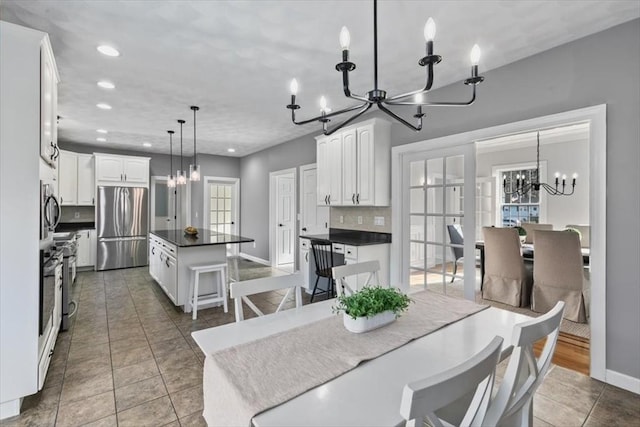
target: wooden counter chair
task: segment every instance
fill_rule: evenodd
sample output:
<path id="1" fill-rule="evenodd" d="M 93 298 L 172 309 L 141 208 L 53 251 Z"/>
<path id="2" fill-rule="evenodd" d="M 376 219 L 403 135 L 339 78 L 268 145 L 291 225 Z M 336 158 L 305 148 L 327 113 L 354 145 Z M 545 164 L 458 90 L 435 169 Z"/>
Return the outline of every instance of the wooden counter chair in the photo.
<path id="1" fill-rule="evenodd" d="M 332 243 L 327 240 L 315 240 L 311 240 L 311 247 L 314 258 L 315 264 L 316 281 L 311 296 L 310 302 L 312 302 L 316 294 L 320 277 L 323 277 L 327 279 L 327 291 L 321 290 L 320 293 L 327 293 L 327 299 L 334 297 L 335 285 L 335 281 L 332 273 L 332 269 L 334 266 L 334 257 Z"/>

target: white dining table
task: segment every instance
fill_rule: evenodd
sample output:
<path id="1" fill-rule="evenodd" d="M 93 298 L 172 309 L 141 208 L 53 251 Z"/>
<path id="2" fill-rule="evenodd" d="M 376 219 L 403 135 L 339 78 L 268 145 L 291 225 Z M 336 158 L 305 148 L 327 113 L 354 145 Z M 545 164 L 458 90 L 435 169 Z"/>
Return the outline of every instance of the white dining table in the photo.
<path id="1" fill-rule="evenodd" d="M 514 325 L 532 319 L 527 316 L 496 308 L 490 307 L 407 344 L 368 362 L 322 385 L 312 389 L 280 405 L 259 414 L 252 419 L 254 427 L 281 426 L 394 426 L 402 424 L 403 420 L 399 413 L 402 391 L 405 384 L 442 372 L 461 363 L 482 349 L 497 335 L 504 338 L 501 359 L 506 357 L 512 352 L 511 339 Z M 205 355 L 227 348 L 262 338 L 332 316 L 331 306 L 336 304 L 334 299 L 247 320 L 193 332 L 192 336 Z"/>

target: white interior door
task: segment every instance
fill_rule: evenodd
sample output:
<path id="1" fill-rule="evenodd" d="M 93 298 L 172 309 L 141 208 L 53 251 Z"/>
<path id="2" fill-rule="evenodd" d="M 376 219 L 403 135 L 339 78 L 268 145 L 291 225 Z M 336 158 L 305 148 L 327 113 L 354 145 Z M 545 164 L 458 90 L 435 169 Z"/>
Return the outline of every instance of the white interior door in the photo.
<path id="1" fill-rule="evenodd" d="M 409 255 L 404 262 L 403 271 L 403 281 L 414 287 L 421 287 L 448 294 L 473 298 L 475 290 L 475 218 L 473 214 L 475 207 L 474 175 L 475 163 L 473 157 L 473 145 L 446 149 L 425 151 L 405 156 L 403 160 L 403 215 L 405 226 L 403 237 L 404 251 Z M 461 245 L 452 244 L 449 235 L 449 226 L 460 226 L 465 236 L 471 236 Z M 456 250 L 462 250 L 464 255 L 461 259 L 455 256 Z M 472 197 L 464 197 L 468 193 Z"/>
<path id="2" fill-rule="evenodd" d="M 276 255 L 277 265 L 282 266 L 294 263 L 294 258 L 295 238 L 294 234 L 295 224 L 295 177 L 288 174 L 286 175 L 280 175 L 276 177 L 276 219 L 277 223 L 276 234 L 277 250 Z"/>
<path id="3" fill-rule="evenodd" d="M 227 178 L 205 177 L 204 208 L 204 223 L 206 227 L 213 231 L 221 233 L 239 235 L 238 209 L 239 191 L 239 179 L 235 178 Z M 237 255 L 239 245 L 235 244 L 231 245 L 227 245 L 227 252 L 229 256 Z"/>
<path id="4" fill-rule="evenodd" d="M 329 218 L 329 206 L 322 206 L 317 204 L 317 169 L 315 164 L 300 166 L 300 235 L 313 235 L 324 234 L 328 232 Z"/>

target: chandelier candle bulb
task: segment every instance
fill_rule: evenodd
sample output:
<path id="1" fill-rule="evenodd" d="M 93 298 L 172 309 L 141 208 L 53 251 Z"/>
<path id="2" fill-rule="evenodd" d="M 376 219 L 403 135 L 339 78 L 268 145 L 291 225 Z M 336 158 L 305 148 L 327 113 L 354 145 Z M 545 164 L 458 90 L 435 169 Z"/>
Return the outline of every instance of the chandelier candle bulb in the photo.
<path id="1" fill-rule="evenodd" d="M 327 102 L 325 97 L 323 96 L 322 95 L 319 102 L 320 106 L 320 110 L 323 115 L 326 113 L 327 106 Z"/>
<path id="2" fill-rule="evenodd" d="M 424 37 L 426 42 L 433 42 L 436 32 L 436 26 L 435 22 L 432 17 L 429 17 L 425 24 L 424 29 Z"/>
<path id="3" fill-rule="evenodd" d="M 295 78 L 291 80 L 290 86 L 290 90 L 292 97 L 295 97 L 297 95 L 298 89 L 299 89 L 297 80 Z M 293 98 L 291 99 L 296 99 L 294 98 Z"/>
<path id="4" fill-rule="evenodd" d="M 345 25 L 341 29 L 339 38 L 341 49 L 342 47 L 343 52 L 349 50 L 350 40 L 350 35 L 349 31 Z"/>

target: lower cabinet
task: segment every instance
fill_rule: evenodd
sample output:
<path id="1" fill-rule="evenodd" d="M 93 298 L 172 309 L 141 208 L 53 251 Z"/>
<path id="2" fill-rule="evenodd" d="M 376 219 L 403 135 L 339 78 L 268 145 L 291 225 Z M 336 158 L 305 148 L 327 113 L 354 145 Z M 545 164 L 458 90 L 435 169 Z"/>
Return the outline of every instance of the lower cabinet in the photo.
<path id="1" fill-rule="evenodd" d="M 87 229 L 85 230 L 79 230 L 77 239 L 78 245 L 76 267 L 88 267 L 95 266 L 96 260 L 96 229 Z"/>
<path id="2" fill-rule="evenodd" d="M 174 304 L 177 304 L 177 267 L 176 248 L 163 242 L 160 238 L 149 237 L 149 272 L 152 277 L 161 287 Z"/>

